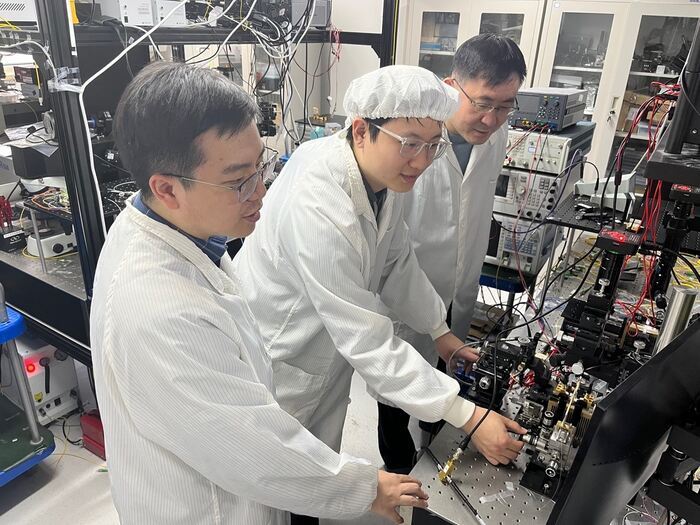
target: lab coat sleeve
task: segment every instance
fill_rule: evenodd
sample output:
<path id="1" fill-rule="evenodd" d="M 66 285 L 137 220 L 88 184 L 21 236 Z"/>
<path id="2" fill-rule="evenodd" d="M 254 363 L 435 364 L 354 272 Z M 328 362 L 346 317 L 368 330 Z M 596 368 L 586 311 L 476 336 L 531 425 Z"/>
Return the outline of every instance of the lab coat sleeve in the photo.
<path id="1" fill-rule="evenodd" d="M 367 511 L 376 495 L 377 470 L 366 461 L 337 454 L 307 431 L 299 422 L 280 408 L 270 391 L 257 379 L 252 367 L 245 362 L 243 350 L 235 337 L 234 316 L 224 308 L 202 311 L 192 307 L 180 312 L 168 305 L 182 304 L 183 296 L 171 291 L 172 286 L 163 283 L 156 292 L 160 304 L 147 304 L 145 310 L 129 318 L 143 320 L 120 330 L 114 326 L 105 330 L 111 338 L 128 329 L 131 333 L 128 341 L 143 341 L 139 351 L 105 353 L 134 424 L 144 436 L 165 449 L 223 489 L 268 506 L 298 513 L 330 518 L 355 517 Z M 121 308 L 137 308 L 132 301 L 123 301 Z M 116 340 L 105 347 L 126 348 Z"/>
<path id="2" fill-rule="evenodd" d="M 396 225 L 380 288 L 382 301 L 395 313 L 398 318 L 419 333 L 431 335 L 434 340 L 450 331 L 446 323 L 446 307 L 424 272 L 420 267 L 409 237 L 409 231 L 405 222 L 402 218 Z"/>
<path id="3" fill-rule="evenodd" d="M 361 271 L 363 264 L 370 264 L 361 257 L 363 238 L 352 209 L 345 208 L 331 195 L 324 195 L 323 188 L 310 187 L 294 206 L 288 206 L 280 219 L 282 249 L 303 283 L 307 294 L 330 336 L 337 350 L 363 378 L 371 389 L 383 398 L 415 417 L 429 422 L 444 419 L 454 426 L 462 427 L 473 414 L 474 405 L 458 396 L 459 388 L 458 382 L 434 368 L 409 344 L 394 336 L 393 324 L 389 318 L 379 313 L 381 301 L 378 296 L 368 290 Z"/>

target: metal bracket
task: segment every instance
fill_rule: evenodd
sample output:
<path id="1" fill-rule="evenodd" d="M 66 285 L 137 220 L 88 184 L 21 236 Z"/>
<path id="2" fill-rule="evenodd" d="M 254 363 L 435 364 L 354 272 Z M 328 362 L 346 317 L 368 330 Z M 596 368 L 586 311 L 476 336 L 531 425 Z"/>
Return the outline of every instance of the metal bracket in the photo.
<path id="1" fill-rule="evenodd" d="M 50 92 L 68 91 L 77 92 L 81 92 L 82 82 L 80 75 L 80 71 L 78 67 L 60 67 L 55 69 L 57 77 L 48 81 L 47 83 Z"/>

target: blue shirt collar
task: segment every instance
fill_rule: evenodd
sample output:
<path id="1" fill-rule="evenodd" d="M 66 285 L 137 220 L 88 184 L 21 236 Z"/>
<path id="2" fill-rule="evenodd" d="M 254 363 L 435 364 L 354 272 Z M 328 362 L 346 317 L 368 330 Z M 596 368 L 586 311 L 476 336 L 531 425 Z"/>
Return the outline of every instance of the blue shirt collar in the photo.
<path id="1" fill-rule="evenodd" d="M 473 148 L 473 145 L 465 140 L 459 133 L 452 133 L 448 131 L 448 136 L 451 143 L 453 151 L 458 161 L 462 174 L 464 175 L 466 171 Z"/>
<path id="2" fill-rule="evenodd" d="M 146 205 L 141 196 L 141 192 L 138 192 L 133 199 L 132 204 L 138 211 L 162 224 L 166 225 L 179 232 L 189 239 L 203 251 L 208 258 L 218 266 L 223 256 L 227 250 L 227 237 L 223 236 L 212 236 L 205 240 L 195 237 L 183 231 L 159 215 Z"/>

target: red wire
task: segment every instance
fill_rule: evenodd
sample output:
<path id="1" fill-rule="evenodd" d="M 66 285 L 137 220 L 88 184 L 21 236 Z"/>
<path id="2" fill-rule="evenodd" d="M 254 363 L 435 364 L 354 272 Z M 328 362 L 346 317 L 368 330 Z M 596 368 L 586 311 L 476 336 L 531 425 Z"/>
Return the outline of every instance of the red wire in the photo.
<path id="1" fill-rule="evenodd" d="M 527 190 L 523 198 L 523 202 L 519 210 L 513 227 L 512 238 L 515 256 L 516 266 L 521 283 L 527 295 L 529 306 L 536 312 L 536 306 L 527 286 L 520 264 L 520 260 L 519 245 L 517 239 L 517 227 L 522 216 L 523 211 L 527 204 L 527 200 L 531 189 L 530 186 L 534 169 L 539 162 L 537 159 L 537 155 L 542 136 L 540 132 L 533 155 L 533 160 L 526 185 Z M 551 339 L 544 333 L 545 327 L 541 319 L 537 321 L 547 342 L 551 346 L 556 348 Z M 532 130 L 528 130 L 527 134 L 520 139 L 519 142 L 523 140 Z M 548 125 L 544 125 L 541 131 L 548 130 Z M 523 240 L 527 234 L 527 233 L 523 234 Z M 540 151 L 540 160 L 542 153 Z"/>

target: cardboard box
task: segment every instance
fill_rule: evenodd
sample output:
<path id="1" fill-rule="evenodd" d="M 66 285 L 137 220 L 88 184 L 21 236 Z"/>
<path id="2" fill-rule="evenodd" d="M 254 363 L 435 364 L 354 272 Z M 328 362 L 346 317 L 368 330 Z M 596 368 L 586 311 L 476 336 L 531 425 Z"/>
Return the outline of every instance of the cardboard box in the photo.
<path id="1" fill-rule="evenodd" d="M 617 130 L 625 132 L 629 131 L 630 127 L 638 109 L 645 100 L 649 98 L 648 96 L 637 93 L 628 90 L 625 93 L 619 117 L 618 119 Z"/>
<path id="2" fill-rule="evenodd" d="M 636 115 L 638 110 L 644 102 L 650 98 L 650 95 L 637 93 L 630 91 L 626 91 L 623 101 L 617 125 L 617 131 L 628 132 Z M 641 119 L 648 122 L 651 118 L 651 123 L 655 125 L 659 124 L 671 107 L 671 101 L 664 101 L 652 116 L 651 108 Z"/>
<path id="3" fill-rule="evenodd" d="M 658 125 L 671 108 L 672 102 L 667 100 L 657 107 L 656 111 L 652 116 L 651 109 L 646 117 L 649 118 L 654 125 Z"/>

